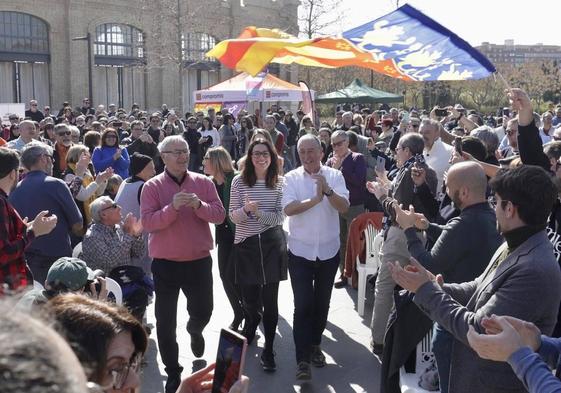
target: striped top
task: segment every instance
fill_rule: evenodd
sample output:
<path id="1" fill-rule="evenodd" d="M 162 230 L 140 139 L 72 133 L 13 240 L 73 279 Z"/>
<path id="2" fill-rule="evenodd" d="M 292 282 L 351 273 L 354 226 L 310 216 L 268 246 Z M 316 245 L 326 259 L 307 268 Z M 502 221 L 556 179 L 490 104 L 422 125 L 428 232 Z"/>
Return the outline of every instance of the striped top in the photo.
<path id="1" fill-rule="evenodd" d="M 258 180 L 254 186 L 250 187 L 244 183 L 240 175 L 237 175 L 232 182 L 230 197 L 229 215 L 231 220 L 236 226 L 234 243 L 236 244 L 241 242 L 247 238 L 261 233 L 274 226 L 282 225 L 284 218 L 283 208 L 281 203 L 282 199 L 282 190 L 283 178 L 279 177 L 275 190 L 266 187 L 265 181 Z M 252 212 L 249 215 L 244 212 L 243 207 L 247 198 L 253 202 L 258 202 L 258 207 L 261 214 L 258 219 Z"/>

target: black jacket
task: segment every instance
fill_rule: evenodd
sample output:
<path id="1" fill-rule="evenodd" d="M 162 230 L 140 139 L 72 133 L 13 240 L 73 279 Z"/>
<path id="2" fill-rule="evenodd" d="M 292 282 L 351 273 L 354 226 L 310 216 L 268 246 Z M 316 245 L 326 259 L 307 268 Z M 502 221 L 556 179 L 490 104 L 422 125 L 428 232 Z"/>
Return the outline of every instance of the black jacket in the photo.
<path id="1" fill-rule="evenodd" d="M 494 211 L 486 201 L 465 208 L 458 217 L 453 218 L 445 225 L 430 224 L 426 234 L 435 243 L 430 252 L 426 250 L 418 237 L 414 228 L 405 229 L 409 252 L 426 268 L 434 274 L 443 274 L 446 283 L 459 283 L 472 281 L 482 273 L 496 251 L 503 241 L 496 228 L 496 217 Z"/>

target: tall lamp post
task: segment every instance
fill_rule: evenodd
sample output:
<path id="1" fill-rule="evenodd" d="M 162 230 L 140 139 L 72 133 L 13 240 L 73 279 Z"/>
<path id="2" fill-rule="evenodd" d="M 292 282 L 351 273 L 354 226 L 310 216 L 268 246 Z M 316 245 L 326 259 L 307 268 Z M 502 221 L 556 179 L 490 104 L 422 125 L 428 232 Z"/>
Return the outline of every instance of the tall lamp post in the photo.
<path id="1" fill-rule="evenodd" d="M 88 94 L 90 105 L 93 105 L 93 81 L 92 58 L 92 54 L 91 35 L 89 31 L 85 36 L 78 37 L 72 38 L 72 41 L 87 41 L 88 63 Z"/>

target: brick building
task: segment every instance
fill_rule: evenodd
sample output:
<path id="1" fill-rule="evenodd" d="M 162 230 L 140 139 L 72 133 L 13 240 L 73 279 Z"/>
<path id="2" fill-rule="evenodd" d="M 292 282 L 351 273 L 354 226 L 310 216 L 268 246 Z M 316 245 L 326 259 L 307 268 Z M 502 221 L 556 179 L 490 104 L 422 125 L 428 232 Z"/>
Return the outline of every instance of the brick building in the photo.
<path id="1" fill-rule="evenodd" d="M 91 49 L 92 96 L 94 105 L 114 103 L 120 107 L 130 108 L 133 102 L 150 109 L 159 108 L 163 102 L 172 107 L 187 110 L 192 106 L 192 91 L 212 85 L 231 76 L 232 72 L 211 59 L 204 58 L 204 53 L 218 41 L 237 36 L 244 27 L 250 25 L 280 28 L 295 35 L 298 31 L 297 20 L 299 0 L 41 0 L 0 0 L 0 102 L 27 102 L 33 98 L 38 99 L 40 107 L 50 105 L 57 110 L 65 100 L 76 106 L 80 104 L 83 97 L 89 97 L 88 41 Z M 271 70 L 282 78 L 294 81 L 298 75 L 291 75 L 289 68 L 272 66 Z"/>
<path id="2" fill-rule="evenodd" d="M 556 61 L 561 64 L 561 46 L 549 45 L 544 45 L 540 43 L 532 45 L 515 45 L 513 40 L 505 40 L 505 44 L 491 44 L 487 42 L 483 42 L 480 46 L 476 47 L 481 53 L 488 57 L 491 62 L 496 65 L 519 65 L 530 62 L 539 62 Z"/>

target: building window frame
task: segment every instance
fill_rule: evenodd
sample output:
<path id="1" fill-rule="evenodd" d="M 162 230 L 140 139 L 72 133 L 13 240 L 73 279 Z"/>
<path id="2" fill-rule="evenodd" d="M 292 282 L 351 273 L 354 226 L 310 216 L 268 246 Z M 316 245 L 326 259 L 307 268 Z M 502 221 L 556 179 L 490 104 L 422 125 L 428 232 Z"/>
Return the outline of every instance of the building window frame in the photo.
<path id="1" fill-rule="evenodd" d="M 141 65 L 146 63 L 145 41 L 144 34 L 141 30 L 131 25 L 118 23 L 106 23 L 96 26 L 94 44 L 94 61 L 96 65 L 108 65 L 112 66 L 123 65 L 132 65 L 136 64 Z"/>

